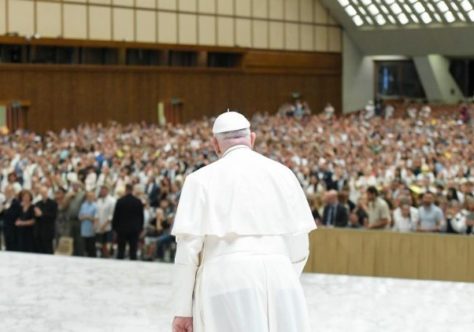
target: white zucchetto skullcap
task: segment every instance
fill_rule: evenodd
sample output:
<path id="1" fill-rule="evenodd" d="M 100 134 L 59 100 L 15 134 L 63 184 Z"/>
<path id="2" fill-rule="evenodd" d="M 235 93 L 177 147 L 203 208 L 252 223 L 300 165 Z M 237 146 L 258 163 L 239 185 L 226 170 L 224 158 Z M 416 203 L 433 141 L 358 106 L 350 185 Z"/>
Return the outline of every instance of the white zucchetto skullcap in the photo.
<path id="1" fill-rule="evenodd" d="M 250 123 L 245 116 L 237 112 L 233 111 L 228 111 L 223 113 L 217 117 L 214 123 L 212 130 L 213 134 L 217 134 L 245 129 L 250 129 Z"/>

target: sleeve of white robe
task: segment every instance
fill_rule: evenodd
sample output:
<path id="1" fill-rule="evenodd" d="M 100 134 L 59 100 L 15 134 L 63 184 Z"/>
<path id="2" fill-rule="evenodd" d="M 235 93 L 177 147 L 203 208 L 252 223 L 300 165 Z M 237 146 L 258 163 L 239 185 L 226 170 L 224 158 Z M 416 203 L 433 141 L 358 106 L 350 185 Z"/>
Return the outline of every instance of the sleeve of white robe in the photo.
<path id="1" fill-rule="evenodd" d="M 196 274 L 200 261 L 200 255 L 203 245 L 204 237 L 188 235 L 180 235 L 176 237 L 177 243 L 177 252 L 176 252 L 173 278 L 173 312 L 175 317 L 192 317 L 193 296 Z"/>
<path id="2" fill-rule="evenodd" d="M 308 258 L 309 254 L 309 239 L 307 233 L 302 233 L 304 234 L 288 235 L 286 236 L 286 240 L 291 261 L 295 270 L 298 275 L 301 275 Z"/>

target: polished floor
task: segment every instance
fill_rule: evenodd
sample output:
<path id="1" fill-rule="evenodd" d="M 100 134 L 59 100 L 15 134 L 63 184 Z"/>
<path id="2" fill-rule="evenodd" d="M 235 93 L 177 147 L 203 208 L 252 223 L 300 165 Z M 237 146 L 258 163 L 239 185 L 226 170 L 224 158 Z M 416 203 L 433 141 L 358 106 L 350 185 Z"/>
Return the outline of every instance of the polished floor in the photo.
<path id="1" fill-rule="evenodd" d="M 171 295 L 172 265 L 165 264 L 36 255 L 0 252 L 0 331 L 17 332 L 96 332 L 149 332 L 170 332 L 171 313 L 169 306 Z M 326 275 L 316 274 L 305 274 L 302 279 L 310 311 L 314 331 L 344 332 L 399 331 L 461 332 L 474 331 L 474 284 Z"/>

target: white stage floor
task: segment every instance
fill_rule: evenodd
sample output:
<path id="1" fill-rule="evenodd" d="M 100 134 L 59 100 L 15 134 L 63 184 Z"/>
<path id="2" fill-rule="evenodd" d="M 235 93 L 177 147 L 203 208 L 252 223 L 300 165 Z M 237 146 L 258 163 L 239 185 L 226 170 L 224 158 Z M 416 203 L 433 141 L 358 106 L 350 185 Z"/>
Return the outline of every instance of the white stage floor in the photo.
<path id="1" fill-rule="evenodd" d="M 172 295 L 170 287 L 172 265 L 166 264 L 21 254 L 0 252 L 0 331 L 17 332 L 76 332 L 129 332 L 171 332 L 170 323 L 172 318 L 168 304 Z M 463 332 L 474 331 L 474 284 L 358 277 L 312 274 L 306 274 L 302 278 L 314 331 L 334 332 L 373 331 L 382 332 L 397 331 Z"/>

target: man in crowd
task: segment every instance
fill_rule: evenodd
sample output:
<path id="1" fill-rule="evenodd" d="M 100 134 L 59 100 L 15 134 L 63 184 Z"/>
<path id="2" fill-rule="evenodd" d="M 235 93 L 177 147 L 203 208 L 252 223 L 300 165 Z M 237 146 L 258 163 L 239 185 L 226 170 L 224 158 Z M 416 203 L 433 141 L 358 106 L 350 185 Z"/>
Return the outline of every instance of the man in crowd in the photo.
<path id="1" fill-rule="evenodd" d="M 325 194 L 326 205 L 324 209 L 322 222 L 324 226 L 331 227 L 346 227 L 348 224 L 348 219 L 349 213 L 346 207 L 338 202 L 338 192 L 335 190 L 331 190 Z"/>
<path id="2" fill-rule="evenodd" d="M 427 192 L 423 194 L 422 201 L 422 205 L 418 210 L 419 220 L 416 226 L 416 230 L 419 232 L 441 232 L 444 228 L 446 226 L 443 212 L 439 207 L 434 204 L 434 197 L 431 192 Z"/>
<path id="3" fill-rule="evenodd" d="M 82 224 L 79 218 L 79 214 L 82 204 L 84 201 L 86 194 L 81 183 L 75 180 L 72 184 L 72 189 L 65 199 L 68 201 L 66 212 L 67 224 L 71 226 L 67 228 L 69 228 L 73 242 L 73 256 L 83 256 L 83 242 L 81 234 Z"/>
<path id="4" fill-rule="evenodd" d="M 256 135 L 250 132 L 250 122 L 238 112 L 226 112 L 216 119 L 213 128 L 213 145 L 220 159 L 188 176 L 184 185 L 177 212 L 173 230 L 178 239 L 178 251 L 176 255 L 176 273 L 174 277 L 175 298 L 173 332 L 265 331 L 310 332 L 309 320 L 303 292 L 298 278 L 308 257 L 308 234 L 315 226 L 312 214 L 303 191 L 295 175 L 286 167 L 252 151 Z"/>
<path id="5" fill-rule="evenodd" d="M 365 227 L 369 229 L 384 229 L 389 225 L 391 220 L 389 207 L 386 201 L 379 197 L 378 191 L 375 187 L 371 186 L 367 188 L 368 209 L 367 211 L 368 215 L 368 219 Z"/>
<path id="6" fill-rule="evenodd" d="M 37 202 L 34 210 L 35 216 L 35 243 L 36 253 L 53 254 L 53 242 L 55 235 L 55 224 L 57 215 L 58 207 L 55 201 L 48 197 L 48 193 L 49 189 L 45 186 L 42 186 L 39 191 L 41 197 L 41 201 Z"/>
<path id="7" fill-rule="evenodd" d="M 129 250 L 129 257 L 132 261 L 137 259 L 137 250 L 139 237 L 144 225 L 144 207 L 142 201 L 133 195 L 133 184 L 126 184 L 125 190 L 125 194 L 122 198 L 118 199 L 115 208 L 112 221 L 112 229 L 117 235 L 118 252 L 117 257 L 119 259 L 124 259 L 125 255 L 125 250 L 127 243 Z"/>
<path id="8" fill-rule="evenodd" d="M 5 198 L 3 202 L 2 211 L 3 209 L 2 215 L 4 231 L 5 247 L 7 251 L 14 251 L 18 250 L 18 241 L 17 228 L 15 225 L 16 220 L 18 219 L 21 212 L 21 207 L 20 203 L 15 194 L 14 186 L 10 185 L 5 186 L 4 194 Z"/>
<path id="9" fill-rule="evenodd" d="M 81 223 L 81 234 L 83 245 L 84 250 L 83 255 L 90 257 L 96 257 L 97 255 L 96 250 L 94 225 L 95 227 L 95 220 L 97 213 L 97 206 L 95 200 L 95 196 L 94 192 L 89 191 L 91 192 L 87 192 L 85 201 L 82 204 L 79 213 L 79 219 Z"/>
<path id="10" fill-rule="evenodd" d="M 97 210 L 95 230 L 97 243 L 98 243 L 101 249 L 101 257 L 109 257 L 113 235 L 112 232 L 112 220 L 116 201 L 113 197 L 109 195 L 109 189 L 105 186 L 101 186 L 99 193 L 99 196 L 97 200 Z"/>
<path id="11" fill-rule="evenodd" d="M 394 210 L 393 215 L 393 230 L 400 232 L 410 232 L 415 231 L 416 227 L 418 223 L 418 210 L 412 206 L 410 199 L 405 197 L 400 200 L 400 207 Z"/>

